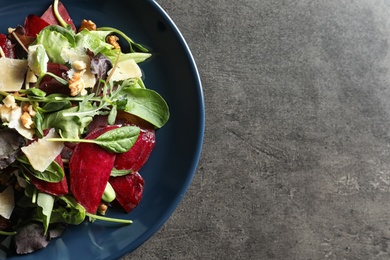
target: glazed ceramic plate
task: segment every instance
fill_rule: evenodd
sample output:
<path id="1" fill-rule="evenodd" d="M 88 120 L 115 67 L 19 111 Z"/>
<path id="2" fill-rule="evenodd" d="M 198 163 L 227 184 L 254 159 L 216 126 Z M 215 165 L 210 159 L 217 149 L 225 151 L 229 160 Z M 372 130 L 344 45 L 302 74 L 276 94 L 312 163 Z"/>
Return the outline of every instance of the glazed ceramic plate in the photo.
<path id="1" fill-rule="evenodd" d="M 204 105 L 201 85 L 194 61 L 184 39 L 172 21 L 157 3 L 151 0 L 62 0 L 77 27 L 83 19 L 91 19 L 99 26 L 108 26 L 117 28 L 123 31 L 136 41 L 148 47 L 154 54 L 152 59 L 142 64 L 141 68 L 145 75 L 144 81 L 147 88 L 154 89 L 162 95 L 169 105 L 171 113 L 170 121 L 157 132 L 157 144 L 148 162 L 140 171 L 145 180 L 145 189 L 143 199 L 137 208 L 129 214 L 117 211 L 110 210 L 107 216 L 130 219 L 134 221 L 132 225 L 125 226 L 101 222 L 85 223 L 78 226 L 70 226 L 59 239 L 55 239 L 45 248 L 29 255 L 7 257 L 10 259 L 117 259 L 134 250 L 154 234 L 168 219 L 180 202 L 190 183 L 197 166 L 201 150 L 204 130 Z M 25 16 L 31 13 L 39 15 L 51 4 L 52 0 L 20 0 L 16 1 L 0 0 L 0 31 L 6 33 L 8 28 L 23 24 Z"/>

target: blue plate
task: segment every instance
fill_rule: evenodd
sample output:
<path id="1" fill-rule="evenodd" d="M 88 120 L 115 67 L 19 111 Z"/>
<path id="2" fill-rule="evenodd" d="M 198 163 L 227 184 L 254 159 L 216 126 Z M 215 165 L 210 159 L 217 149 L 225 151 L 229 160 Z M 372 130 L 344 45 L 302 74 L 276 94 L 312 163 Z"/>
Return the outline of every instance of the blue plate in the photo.
<path id="1" fill-rule="evenodd" d="M 125 32 L 134 40 L 150 48 L 155 57 L 140 66 L 145 74 L 145 83 L 148 88 L 156 90 L 165 98 L 170 107 L 171 115 L 169 122 L 157 132 L 157 144 L 148 162 L 140 171 L 145 180 L 145 189 L 143 199 L 137 208 L 129 214 L 110 210 L 107 216 L 131 219 L 135 222 L 128 226 L 115 225 L 101 222 L 87 223 L 77 226 L 70 226 L 60 238 L 54 240 L 45 248 L 29 255 L 7 257 L 10 259 L 117 259 L 134 250 L 154 234 L 165 222 L 177 207 L 191 182 L 200 156 L 204 131 L 204 102 L 201 84 L 195 63 L 185 41 L 176 26 L 160 6 L 152 0 L 62 0 L 64 4 L 77 26 L 84 19 L 91 19 L 99 26 L 108 26 L 117 28 Z M 48 0 L 20 0 L 16 1 L 0 0 L 0 32 L 6 33 L 8 28 L 23 24 L 25 16 L 31 13 L 39 15 L 54 1 Z"/>

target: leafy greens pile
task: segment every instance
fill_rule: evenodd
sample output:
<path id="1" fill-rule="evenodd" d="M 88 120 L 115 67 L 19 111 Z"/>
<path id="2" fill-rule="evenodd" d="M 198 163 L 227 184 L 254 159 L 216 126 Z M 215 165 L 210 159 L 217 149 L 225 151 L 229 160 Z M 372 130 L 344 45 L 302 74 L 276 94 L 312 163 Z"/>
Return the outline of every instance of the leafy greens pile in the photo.
<path id="1" fill-rule="evenodd" d="M 142 196 L 143 180 L 138 171 L 147 160 L 155 144 L 155 130 L 164 126 L 169 117 L 169 110 L 166 102 L 156 91 L 146 88 L 138 64 L 151 57 L 148 50 L 117 29 L 109 27 L 94 28 L 93 21 L 83 21 L 81 28 L 77 31 L 64 6 L 57 0 L 41 17 L 30 15 L 26 17 L 25 24 L 9 31 L 8 35 L 0 35 L 0 70 L 10 78 L 0 81 L 0 115 L 2 122 L 0 129 L 0 166 L 0 236 L 3 242 L 0 246 L 7 252 L 15 250 L 17 254 L 26 254 L 45 247 L 51 239 L 60 235 L 68 224 L 78 225 L 88 218 L 91 222 L 97 219 L 130 224 L 130 220 L 109 218 L 104 215 L 107 208 L 113 206 L 122 207 L 127 213 L 136 207 Z M 129 44 L 129 52 L 124 53 L 118 42 L 119 36 Z"/>

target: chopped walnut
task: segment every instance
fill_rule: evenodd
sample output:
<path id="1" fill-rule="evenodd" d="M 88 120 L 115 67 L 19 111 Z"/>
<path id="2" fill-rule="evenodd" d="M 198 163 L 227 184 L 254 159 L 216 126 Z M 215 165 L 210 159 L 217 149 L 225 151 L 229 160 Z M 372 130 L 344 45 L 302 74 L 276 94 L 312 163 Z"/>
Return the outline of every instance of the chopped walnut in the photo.
<path id="1" fill-rule="evenodd" d="M 25 128 L 30 129 L 34 126 L 34 123 L 31 116 L 28 112 L 23 112 L 22 116 L 20 118 L 22 124 Z"/>
<path id="2" fill-rule="evenodd" d="M 83 70 L 79 72 L 75 72 L 71 78 L 68 82 L 71 96 L 77 96 L 79 93 L 84 94 L 85 92 L 85 83 L 82 78 L 82 76 L 85 71 L 86 70 Z"/>
<path id="3" fill-rule="evenodd" d="M 114 35 L 111 35 L 107 37 L 107 42 L 110 44 L 116 49 L 120 50 L 121 48 L 118 42 L 119 38 L 118 37 Z"/>
<path id="4" fill-rule="evenodd" d="M 105 214 L 108 209 L 108 206 L 104 203 L 100 203 L 97 211 L 102 215 L 106 215 Z"/>
<path id="5" fill-rule="evenodd" d="M 86 29 L 90 31 L 95 31 L 96 29 L 97 28 L 95 23 L 90 20 L 87 20 L 83 19 L 81 23 L 81 25 L 78 31 L 80 32 L 81 31 L 84 29 Z"/>
<path id="6" fill-rule="evenodd" d="M 22 108 L 23 113 L 24 112 L 28 112 L 31 117 L 34 117 L 36 115 L 36 111 L 34 110 L 32 105 L 28 103 L 25 103 Z"/>

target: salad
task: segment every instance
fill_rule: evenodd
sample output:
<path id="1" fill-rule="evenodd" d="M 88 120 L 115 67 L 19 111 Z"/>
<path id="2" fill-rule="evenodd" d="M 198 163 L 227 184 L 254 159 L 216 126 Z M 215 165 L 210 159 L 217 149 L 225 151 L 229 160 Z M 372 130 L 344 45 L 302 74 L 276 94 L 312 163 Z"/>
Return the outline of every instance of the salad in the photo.
<path id="1" fill-rule="evenodd" d="M 138 65 L 152 56 L 144 46 L 135 42 L 120 30 L 109 27 L 98 27 L 92 20 L 83 20 L 77 29 L 62 2 L 55 1 L 42 15 L 28 14 L 23 24 L 9 29 L 7 33 L 0 35 L 0 244 L 1 249 L 10 254 L 27 254 L 46 247 L 52 239 L 61 235 L 68 225 L 77 225 L 85 221 L 101 220 L 126 224 L 132 224 L 131 220 L 106 217 L 106 210 L 120 210 L 130 213 L 142 199 L 144 180 L 139 171 L 147 161 L 155 145 L 157 130 L 165 125 L 169 118 L 169 108 L 162 96 L 144 85 L 142 71 Z"/>

